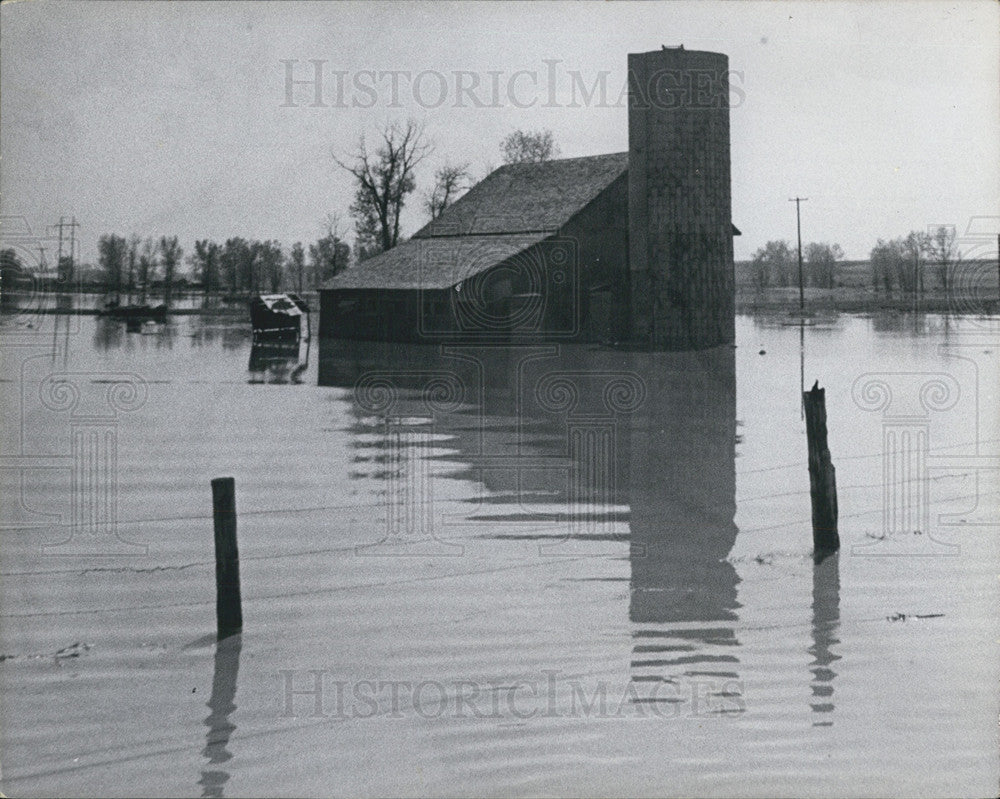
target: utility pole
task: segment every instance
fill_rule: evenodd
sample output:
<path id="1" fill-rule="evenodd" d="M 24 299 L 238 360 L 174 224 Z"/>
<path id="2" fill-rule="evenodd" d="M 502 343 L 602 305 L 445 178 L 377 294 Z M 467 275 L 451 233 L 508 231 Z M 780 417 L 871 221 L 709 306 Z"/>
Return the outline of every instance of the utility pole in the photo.
<path id="1" fill-rule="evenodd" d="M 58 223 L 48 227 L 58 229 L 58 247 L 57 270 L 62 270 L 63 247 L 64 235 L 64 229 L 69 227 L 70 233 L 70 274 L 71 276 L 75 266 L 75 229 L 79 226 L 74 215 L 68 223 L 65 216 L 61 216 Z"/>
<path id="2" fill-rule="evenodd" d="M 38 245 L 37 248 L 39 252 L 39 272 L 44 275 L 46 268 L 45 255 L 44 255 L 47 248 L 42 245 Z"/>
<path id="3" fill-rule="evenodd" d="M 800 315 L 804 317 L 804 298 L 803 265 L 801 230 L 800 203 L 809 199 L 796 197 L 788 199 L 791 203 L 793 200 L 796 204 L 797 230 L 798 246 L 798 272 L 799 284 L 800 306 Z"/>
<path id="4" fill-rule="evenodd" d="M 71 272 L 75 270 L 75 229 L 79 226 L 75 219 L 74 215 L 70 224 L 71 248 L 70 250 Z M 800 262 L 801 260 L 801 244 L 800 246 Z"/>
<path id="5" fill-rule="evenodd" d="M 47 226 L 49 230 L 58 229 L 58 240 L 57 263 L 57 269 L 62 257 L 63 245 L 63 219 L 61 216 L 59 223 L 56 225 Z"/>

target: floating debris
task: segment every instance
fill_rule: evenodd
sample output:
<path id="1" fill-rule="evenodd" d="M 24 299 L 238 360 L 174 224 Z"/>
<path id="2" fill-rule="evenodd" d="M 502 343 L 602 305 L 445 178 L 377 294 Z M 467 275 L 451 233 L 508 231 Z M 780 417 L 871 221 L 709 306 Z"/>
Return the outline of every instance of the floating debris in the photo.
<path id="1" fill-rule="evenodd" d="M 92 645 L 84 642 L 77 641 L 52 653 L 33 653 L 25 655 L 11 654 L 0 654 L 0 662 L 21 658 L 36 660 L 53 658 L 59 660 L 78 657 L 92 648 Z"/>
<path id="2" fill-rule="evenodd" d="M 91 645 L 78 641 L 57 651 L 53 656 L 58 659 L 63 658 L 70 658 L 79 657 L 82 653 L 91 650 Z"/>

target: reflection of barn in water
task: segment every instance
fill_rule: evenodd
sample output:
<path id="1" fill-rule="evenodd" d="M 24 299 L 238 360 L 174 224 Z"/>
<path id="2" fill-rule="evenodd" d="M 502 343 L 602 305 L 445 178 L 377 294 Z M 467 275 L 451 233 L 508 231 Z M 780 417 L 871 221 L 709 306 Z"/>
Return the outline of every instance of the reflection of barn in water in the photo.
<path id="1" fill-rule="evenodd" d="M 728 59 L 724 55 L 678 48 L 629 55 L 628 152 L 501 167 L 492 173 L 406 242 L 334 277 L 321 291 L 320 336 L 355 339 L 407 341 L 534 340 L 634 341 L 671 350 L 733 342 L 735 301 L 730 178 Z"/>
<path id="2" fill-rule="evenodd" d="M 419 445 L 419 430 L 434 431 L 434 461 L 456 464 L 449 476 L 480 483 L 485 496 L 467 512 L 466 531 L 480 524 L 489 538 L 537 542 L 540 556 L 597 555 L 628 558 L 631 564 L 629 618 L 634 623 L 632 673 L 640 699 L 664 683 L 702 680 L 720 688 L 736 678 L 737 573 L 726 559 L 735 541 L 735 353 L 728 347 L 689 353 L 601 352 L 579 346 L 546 347 L 430 346 L 323 340 L 320 346 L 319 384 L 353 389 L 359 461 L 380 470 L 417 468 L 433 456 Z M 382 422 L 410 427 L 408 452 L 392 454 L 399 441 L 371 435 Z"/>

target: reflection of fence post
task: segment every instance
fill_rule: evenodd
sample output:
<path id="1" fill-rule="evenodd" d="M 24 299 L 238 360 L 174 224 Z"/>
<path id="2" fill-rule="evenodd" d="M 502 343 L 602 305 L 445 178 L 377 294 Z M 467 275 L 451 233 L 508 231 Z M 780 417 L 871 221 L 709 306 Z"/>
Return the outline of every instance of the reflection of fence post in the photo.
<path id="1" fill-rule="evenodd" d="M 839 550 L 840 544 L 837 526 L 838 516 L 835 471 L 828 446 L 825 401 L 825 389 L 818 388 L 818 380 L 811 390 L 803 393 L 803 398 L 806 421 L 814 549 L 818 552 Z"/>

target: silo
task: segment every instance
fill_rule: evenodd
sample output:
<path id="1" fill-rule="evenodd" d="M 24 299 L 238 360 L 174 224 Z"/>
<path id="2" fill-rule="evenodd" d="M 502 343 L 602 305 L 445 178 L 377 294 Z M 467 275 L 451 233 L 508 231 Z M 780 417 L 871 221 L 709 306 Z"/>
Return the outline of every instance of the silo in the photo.
<path id="1" fill-rule="evenodd" d="M 724 54 L 667 47 L 656 51 L 629 55 L 629 251 L 632 339 L 659 349 L 684 349 L 708 347 L 734 342 L 735 301 L 731 207 L 728 58 Z"/>

